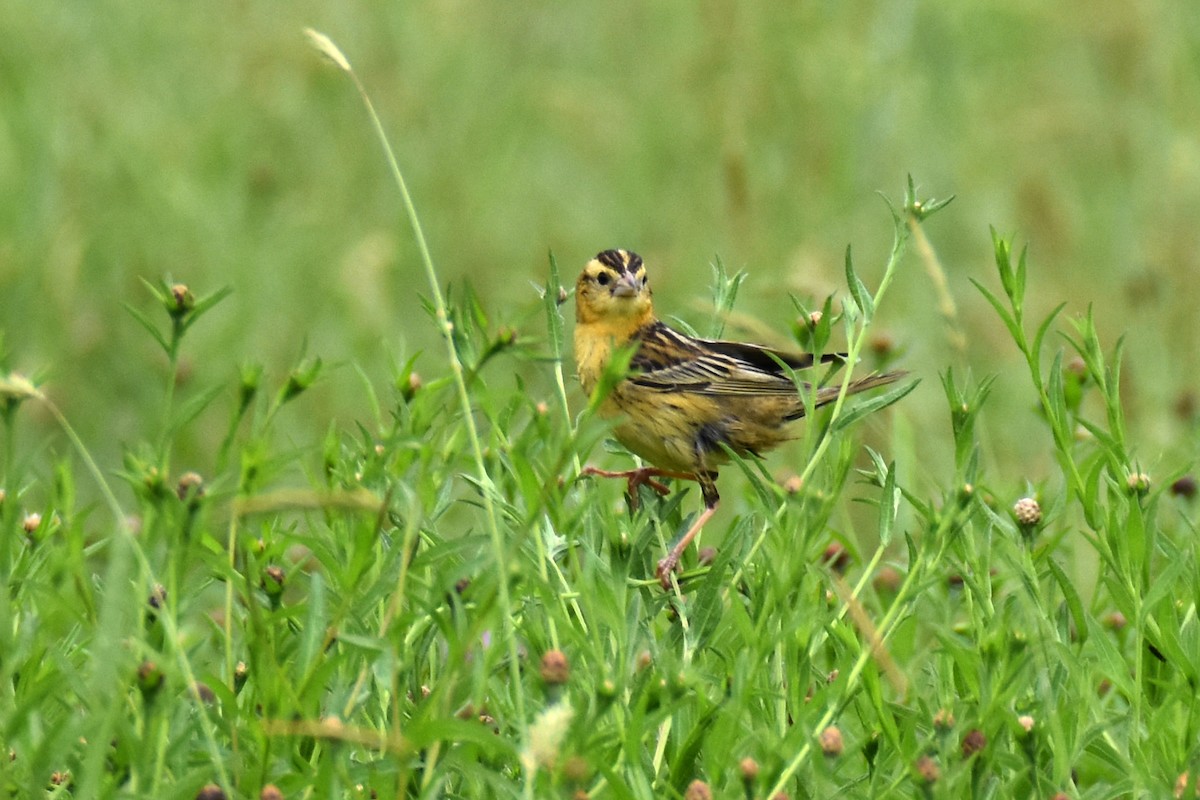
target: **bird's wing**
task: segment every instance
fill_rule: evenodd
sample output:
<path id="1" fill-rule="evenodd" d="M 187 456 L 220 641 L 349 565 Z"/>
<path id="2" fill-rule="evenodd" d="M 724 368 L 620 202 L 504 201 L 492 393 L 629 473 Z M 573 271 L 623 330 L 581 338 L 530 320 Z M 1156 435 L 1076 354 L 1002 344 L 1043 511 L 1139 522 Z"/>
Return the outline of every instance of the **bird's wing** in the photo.
<path id="1" fill-rule="evenodd" d="M 797 393 L 796 386 L 779 362 L 796 369 L 811 367 L 813 360 L 811 355 L 788 354 L 755 345 L 732 342 L 698 339 L 684 335 L 659 322 L 639 331 L 639 347 L 630 364 L 635 373 L 630 379 L 637 385 L 653 390 L 686 392 L 708 395 L 793 395 Z M 826 355 L 820 361 L 826 362 L 838 359 L 837 355 Z"/>

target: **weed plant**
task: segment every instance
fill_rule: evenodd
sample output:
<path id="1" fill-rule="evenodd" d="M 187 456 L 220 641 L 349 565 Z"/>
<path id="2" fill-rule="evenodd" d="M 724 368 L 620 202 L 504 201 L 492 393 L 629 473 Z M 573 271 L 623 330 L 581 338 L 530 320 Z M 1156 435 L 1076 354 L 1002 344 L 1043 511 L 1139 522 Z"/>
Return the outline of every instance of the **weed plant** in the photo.
<path id="1" fill-rule="evenodd" d="M 486 304 L 465 288 L 444 293 L 396 160 L 387 150 L 426 272 L 429 317 L 446 346 L 440 367 L 420 376 L 407 356 L 383 389 L 363 382 L 375 415 L 346 431 L 333 426 L 320 446 L 280 441 L 276 420 L 303 411 L 303 394 L 323 373 L 320 359 L 304 359 L 274 387 L 250 364 L 233 384 L 180 395 L 174 374 L 193 325 L 224 298 L 169 281 L 150 286 L 159 310 L 128 307 L 169 360 L 161 412 L 119 467 L 99 464 L 37 382 L 2 366 L 0 487 L 0 739 L 4 792 L 21 797 L 612 797 L 616 798 L 1039 797 L 1192 797 L 1196 784 L 1200 639 L 1193 479 L 1165 464 L 1149 469 L 1126 434 L 1120 392 L 1121 345 L 1105 350 L 1091 318 L 1026 320 L 1027 257 L 993 233 L 997 281 L 978 285 L 1027 366 L 1026 387 L 1041 414 L 1044 447 L 1056 469 L 1037 475 L 988 474 L 975 428 L 994 382 L 944 370 L 945 428 L 921 436 L 953 438 L 953 481 L 936 492 L 918 492 L 896 464 L 921 459 L 887 429 L 905 390 L 832 406 L 802 427 L 794 478 L 776 482 L 761 462 L 737 461 L 744 491 L 723 508 L 670 593 L 653 578 L 655 562 L 698 509 L 696 492 L 681 485 L 666 499 L 645 491 L 631 513 L 615 484 L 578 479 L 586 460 L 627 461 L 606 449 L 606 428 L 572 389 L 563 306 L 570 294 L 552 256 L 541 293 L 544 331 L 535 337 L 492 325 Z M 906 247 L 943 203 L 918 200 L 911 182 L 893 218 L 894 247 L 872 292 L 846 256 L 846 292 L 798 304 L 797 345 L 822 351 L 843 338 L 851 362 L 867 359 L 873 315 L 891 281 L 906 279 Z M 173 444 L 204 408 L 228 403 L 227 435 L 211 444 L 213 474 L 202 475 L 173 459 Z M 22 439 L 23 418 L 32 409 L 56 418 L 73 451 Z M 509 388 L 516 364 L 552 373 L 552 399 Z M 717 333 L 745 276 L 714 271 Z M 76 488 L 85 481 L 99 486 L 99 504 L 80 504 Z M 350 76 L 354 73 L 330 41 L 314 40 Z"/>

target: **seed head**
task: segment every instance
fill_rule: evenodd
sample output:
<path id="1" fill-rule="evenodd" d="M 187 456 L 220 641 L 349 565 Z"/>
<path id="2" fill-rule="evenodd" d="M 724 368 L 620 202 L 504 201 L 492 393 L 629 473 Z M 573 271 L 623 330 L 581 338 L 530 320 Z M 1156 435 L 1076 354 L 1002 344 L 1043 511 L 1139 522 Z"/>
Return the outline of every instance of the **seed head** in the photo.
<path id="1" fill-rule="evenodd" d="M 869 342 L 869 346 L 873 354 L 880 360 L 886 360 L 894 354 L 895 350 L 895 341 L 891 336 L 885 333 L 881 333 L 873 336 Z"/>
<path id="2" fill-rule="evenodd" d="M 291 400 L 303 393 L 315 383 L 323 367 L 323 361 L 319 358 L 302 360 L 290 373 L 284 385 L 280 390 L 278 403 L 282 404 Z"/>
<path id="3" fill-rule="evenodd" d="M 25 515 L 22 522 L 22 528 L 27 534 L 31 534 L 40 527 L 42 520 L 42 515 L 36 512 L 32 512 Z"/>
<path id="4" fill-rule="evenodd" d="M 280 789 L 273 784 L 266 784 L 260 792 L 260 800 L 284 800 L 284 796 Z"/>
<path id="5" fill-rule="evenodd" d="M 565 760 L 563 764 L 563 774 L 566 779 L 573 783 L 581 783 L 587 780 L 590 771 L 590 767 L 586 759 L 578 755 L 573 755 Z"/>
<path id="6" fill-rule="evenodd" d="M 836 574 L 844 574 L 850 563 L 851 559 L 850 555 L 846 549 L 838 542 L 833 542 L 824 550 L 821 561 L 829 565 L 829 566 Z"/>
<path id="7" fill-rule="evenodd" d="M 151 609 L 156 610 L 161 609 L 165 603 L 167 594 L 165 587 L 161 584 L 155 584 L 152 588 L 148 598 L 147 602 Z"/>
<path id="8" fill-rule="evenodd" d="M 261 586 L 267 595 L 271 602 L 273 607 L 277 607 L 281 599 L 283 593 L 285 582 L 285 574 L 282 568 L 277 565 L 272 564 L 263 569 L 261 579 Z"/>
<path id="9" fill-rule="evenodd" d="M 1198 404 L 1196 394 L 1190 391 L 1185 391 L 1177 398 L 1174 406 L 1174 410 L 1178 418 L 1185 422 L 1191 422 L 1197 414 Z"/>
<path id="10" fill-rule="evenodd" d="M 13 412 L 25 400 L 39 396 L 38 390 L 34 383 L 20 373 L 12 372 L 5 374 L 0 374 L 0 411 Z"/>
<path id="11" fill-rule="evenodd" d="M 527 750 L 522 755 L 522 761 L 531 768 L 535 766 L 552 767 L 557 761 L 562 743 L 568 731 L 574 715 L 569 703 L 561 702 L 548 707 L 537 716 L 529 729 Z"/>
<path id="12" fill-rule="evenodd" d="M 1190 500 L 1197 494 L 1197 482 L 1196 478 L 1190 475 L 1185 475 L 1176 480 L 1171 484 L 1170 491 L 1172 495 Z M 0 503 L 2 503 L 2 490 L 0 490 Z"/>
<path id="13" fill-rule="evenodd" d="M 807 322 L 810 327 L 815 327 L 820 324 L 823 318 L 823 313 L 819 310 L 815 310 L 808 315 Z"/>
<path id="14" fill-rule="evenodd" d="M 936 730 L 943 732 L 948 731 L 954 727 L 956 719 L 950 709 L 942 708 L 935 713 L 932 721 Z"/>
<path id="15" fill-rule="evenodd" d="M 894 592 L 898 590 L 902 581 L 900 573 L 894 568 L 890 566 L 883 566 L 876 574 L 873 582 L 876 590 L 882 592 Z"/>
<path id="16" fill-rule="evenodd" d="M 712 800 L 713 795 L 711 789 L 708 784 L 700 780 L 694 780 L 688 786 L 684 795 L 684 800 Z"/>
<path id="17" fill-rule="evenodd" d="M 203 477 L 198 473 L 191 470 L 181 475 L 178 482 L 176 492 L 180 500 L 186 502 L 191 507 L 196 506 L 205 493 Z"/>
<path id="18" fill-rule="evenodd" d="M 1025 497 L 1018 500 L 1013 507 L 1013 513 L 1019 525 L 1025 528 L 1031 528 L 1039 524 L 1042 519 L 1042 514 L 1039 503 L 1033 497 Z"/>
<path id="19" fill-rule="evenodd" d="M 1131 494 L 1143 495 L 1147 493 L 1150 487 L 1151 481 L 1149 475 L 1143 472 L 1137 471 L 1130 473 L 1127 479 L 1127 485 Z"/>
<path id="20" fill-rule="evenodd" d="M 406 378 L 402 379 L 400 386 L 401 395 L 405 401 L 411 401 L 416 394 L 423 386 L 423 381 L 419 373 L 414 371 L 409 373 Z"/>
<path id="21" fill-rule="evenodd" d="M 915 768 L 919 777 L 927 784 L 934 784 L 940 777 L 940 769 L 936 761 L 930 755 L 921 755 L 915 763 Z"/>
<path id="22" fill-rule="evenodd" d="M 226 795 L 222 789 L 215 784 L 208 784 L 200 789 L 196 796 L 196 800 L 226 800 Z"/>
<path id="23" fill-rule="evenodd" d="M 170 302 L 168 306 L 168 311 L 172 317 L 178 318 L 194 309 L 195 305 L 195 299 L 189 288 L 186 284 L 178 283 L 170 286 Z"/>
<path id="24" fill-rule="evenodd" d="M 137 673 L 137 681 L 138 687 L 144 697 L 148 699 L 156 694 L 163 684 L 164 676 L 162 671 L 154 661 L 147 660 L 140 663 Z"/>
<path id="25" fill-rule="evenodd" d="M 1026 714 L 1024 715 L 1020 715 L 1017 719 L 1018 724 L 1026 734 L 1031 733 L 1035 724 L 1034 718 L 1030 715 Z"/>
<path id="26" fill-rule="evenodd" d="M 247 408 L 257 394 L 260 385 L 263 372 L 263 367 L 259 364 L 244 364 L 239 370 L 239 414 Z"/>
<path id="27" fill-rule="evenodd" d="M 739 769 L 743 783 L 752 783 L 758 778 L 759 772 L 759 765 L 756 760 L 751 757 L 745 757 L 739 763 Z"/>
<path id="28" fill-rule="evenodd" d="M 835 726 L 830 726 L 821 731 L 818 737 L 821 749 L 825 756 L 830 757 L 836 757 L 841 755 L 844 749 L 843 738 L 839 728 Z"/>
<path id="29" fill-rule="evenodd" d="M 540 667 L 540 674 L 543 681 L 549 685 L 562 685 L 568 682 L 569 676 L 569 662 L 567 657 L 561 650 L 549 650 L 542 656 Z"/>
<path id="30" fill-rule="evenodd" d="M 964 737 L 962 741 L 961 747 L 964 758 L 969 758 L 983 750 L 986 746 L 987 742 L 986 737 L 980 729 L 971 729 Z"/>

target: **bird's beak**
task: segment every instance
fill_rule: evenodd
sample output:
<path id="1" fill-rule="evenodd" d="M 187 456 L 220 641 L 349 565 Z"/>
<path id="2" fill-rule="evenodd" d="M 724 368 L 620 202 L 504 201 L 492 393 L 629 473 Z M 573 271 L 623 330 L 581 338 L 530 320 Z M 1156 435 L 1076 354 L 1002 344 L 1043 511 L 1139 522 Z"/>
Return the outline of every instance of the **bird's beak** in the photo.
<path id="1" fill-rule="evenodd" d="M 641 287 L 641 283 L 635 276 L 628 274 L 622 274 L 618 279 L 612 290 L 612 296 L 630 298 L 635 297 L 639 294 Z"/>

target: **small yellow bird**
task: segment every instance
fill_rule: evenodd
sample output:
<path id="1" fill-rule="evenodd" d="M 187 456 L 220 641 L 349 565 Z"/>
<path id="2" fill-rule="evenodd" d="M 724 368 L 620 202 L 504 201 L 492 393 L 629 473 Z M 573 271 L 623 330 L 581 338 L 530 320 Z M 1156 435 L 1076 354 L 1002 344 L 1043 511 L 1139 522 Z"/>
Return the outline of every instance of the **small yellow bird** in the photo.
<path id="1" fill-rule="evenodd" d="M 656 318 L 642 257 L 627 250 L 604 250 L 588 263 L 577 280 L 574 346 L 579 381 L 590 397 L 617 349 L 635 345 L 628 375 L 615 386 L 599 408 L 603 417 L 622 417 L 614 430 L 617 439 L 629 450 L 654 466 L 615 473 L 588 467 L 583 474 L 627 478 L 630 496 L 636 501 L 636 486 L 645 483 L 664 495 L 669 489 L 653 478 L 666 476 L 699 482 L 706 508 L 657 567 L 656 575 L 667 589 L 680 557 L 718 507 L 717 467 L 729 460 L 722 444 L 740 455 L 759 455 L 789 438 L 785 425 L 806 415 L 796 384 L 779 362 L 795 370 L 813 366 L 813 355 L 785 353 L 753 344 L 695 338 L 672 329 Z M 872 375 L 850 383 L 848 395 L 888 384 L 903 376 L 903 371 Z M 840 387 L 818 388 L 816 406 L 835 401 Z M 821 363 L 845 359 L 841 354 L 823 354 Z"/>

